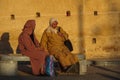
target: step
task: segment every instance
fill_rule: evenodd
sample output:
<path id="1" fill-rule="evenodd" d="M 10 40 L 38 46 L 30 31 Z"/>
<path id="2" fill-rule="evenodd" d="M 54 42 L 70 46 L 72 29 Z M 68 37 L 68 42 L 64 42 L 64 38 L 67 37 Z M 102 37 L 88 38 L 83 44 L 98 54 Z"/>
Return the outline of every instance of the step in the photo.
<path id="1" fill-rule="evenodd" d="M 95 60 L 90 60 L 92 61 L 94 65 L 99 66 L 116 66 L 120 65 L 120 59 L 99 59 Z"/>

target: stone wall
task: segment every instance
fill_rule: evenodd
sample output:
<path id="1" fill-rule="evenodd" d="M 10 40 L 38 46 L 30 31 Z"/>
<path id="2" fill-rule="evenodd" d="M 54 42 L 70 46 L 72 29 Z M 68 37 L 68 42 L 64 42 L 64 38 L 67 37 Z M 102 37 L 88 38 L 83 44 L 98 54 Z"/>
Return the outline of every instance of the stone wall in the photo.
<path id="1" fill-rule="evenodd" d="M 120 58 L 120 41 L 119 43 L 120 35 L 120 17 L 120 1 L 118 0 L 86 0 L 84 3 L 84 31 L 85 41 L 85 45 L 86 55 L 87 59 L 91 59 L 96 58 L 94 59 L 103 58 L 111 58 L 113 59 Z"/>
<path id="2" fill-rule="evenodd" d="M 0 0 L 0 11 L 1 9 L 0 16 L 0 37 L 2 38 L 3 35 L 5 35 L 6 42 L 5 43 L 7 44 L 2 44 L 5 42 L 0 42 L 0 49 L 3 48 L 3 45 L 8 47 L 3 49 L 8 50 L 2 53 L 12 53 L 12 50 L 15 55 L 18 42 L 18 37 L 25 23 L 28 19 L 35 19 L 36 21 L 36 27 L 35 32 L 38 39 L 40 41 L 43 32 L 46 27 L 47 29 L 48 23 L 50 18 L 53 17 L 57 18 L 59 22 L 59 26 L 60 26 L 69 34 L 69 38 L 70 38 L 73 44 L 74 49 L 73 53 L 82 53 L 86 55 L 86 59 L 110 58 L 114 59 L 119 58 L 120 58 L 120 43 L 119 41 L 120 37 L 119 33 L 120 27 L 120 9 L 119 4 L 120 6 L 120 1 L 118 0 L 21 0 L 23 1 L 17 0 Z M 70 11 L 71 15 L 70 16 L 66 16 L 66 11 Z M 2 47 L 1 48 L 1 43 L 2 45 Z"/>

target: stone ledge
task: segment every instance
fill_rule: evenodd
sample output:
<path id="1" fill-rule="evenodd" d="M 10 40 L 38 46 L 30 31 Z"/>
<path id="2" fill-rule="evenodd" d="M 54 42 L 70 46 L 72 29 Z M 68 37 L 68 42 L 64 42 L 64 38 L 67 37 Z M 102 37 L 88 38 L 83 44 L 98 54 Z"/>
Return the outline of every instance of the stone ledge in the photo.
<path id="1" fill-rule="evenodd" d="M 1 58 L 1 60 L 7 60 L 20 61 L 30 61 L 30 58 L 26 56 L 24 56 L 21 54 L 11 54 L 7 55 L 3 54 L 0 54 Z"/>
<path id="2" fill-rule="evenodd" d="M 92 59 L 94 60 L 90 60 L 92 61 L 93 65 L 100 66 L 115 66 L 120 65 L 120 59 Z"/>
<path id="3" fill-rule="evenodd" d="M 10 54 L 6 55 L 4 54 L 0 54 L 0 59 L 3 60 L 8 60 L 21 61 L 30 61 L 30 58 L 21 54 Z M 84 60 L 85 59 L 85 55 L 83 54 L 74 54 L 77 55 L 78 59 L 80 60 Z"/>

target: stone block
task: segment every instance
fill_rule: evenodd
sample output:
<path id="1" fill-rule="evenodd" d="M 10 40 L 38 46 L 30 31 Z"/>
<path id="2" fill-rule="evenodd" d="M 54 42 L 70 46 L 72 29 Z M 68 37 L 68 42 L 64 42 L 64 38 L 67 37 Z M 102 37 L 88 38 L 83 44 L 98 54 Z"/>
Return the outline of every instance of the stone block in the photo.
<path id="1" fill-rule="evenodd" d="M 16 61 L 9 60 L 5 60 L 7 61 L 0 61 L 0 75 L 9 76 L 13 76 L 17 75 L 17 66 L 18 68 L 17 63 Z"/>
<path id="2" fill-rule="evenodd" d="M 86 60 L 82 60 L 80 61 L 79 62 L 79 75 L 85 75 L 87 71 L 87 61 Z"/>

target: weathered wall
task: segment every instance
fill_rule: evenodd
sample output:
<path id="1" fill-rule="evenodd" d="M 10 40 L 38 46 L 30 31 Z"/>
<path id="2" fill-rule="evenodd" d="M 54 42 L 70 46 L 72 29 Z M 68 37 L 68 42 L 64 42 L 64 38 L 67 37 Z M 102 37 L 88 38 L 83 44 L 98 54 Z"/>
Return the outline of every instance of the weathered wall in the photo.
<path id="1" fill-rule="evenodd" d="M 120 6 L 120 1 L 118 0 L 85 0 L 84 5 L 84 28 L 85 44 L 86 54 L 88 59 L 90 59 L 97 58 L 95 59 L 102 58 L 111 58 L 113 59 L 120 58 L 120 44 L 119 39 L 120 41 L 120 34 L 119 36 L 120 32 L 119 33 L 120 29 L 120 8 L 119 4 Z M 94 15 L 94 11 L 97 11 L 98 13 L 98 15 Z M 94 42 L 95 40 L 96 38 L 96 43 Z"/>
<path id="2" fill-rule="evenodd" d="M 35 32 L 39 41 L 40 41 L 42 33 L 46 27 L 47 29 L 49 18 L 53 17 L 57 18 L 59 22 L 59 26 L 63 27 L 64 30 L 68 33 L 71 40 L 73 44 L 74 49 L 73 53 L 85 53 L 87 59 L 110 58 L 117 59 L 115 58 L 120 58 L 120 41 L 119 43 L 120 37 L 119 33 L 120 27 L 120 9 L 119 4 L 120 6 L 120 0 L 21 0 L 23 1 L 17 0 L 0 0 L 0 11 L 1 9 L 0 16 L 0 37 L 4 36 L 3 35 L 3 34 L 8 35 L 4 37 L 9 37 L 10 39 L 9 41 L 11 45 L 3 44 L 2 45 L 7 45 L 8 47 L 12 47 L 12 48 L 15 54 L 18 43 L 17 40 L 20 33 L 25 23 L 28 19 L 35 19 L 36 21 L 36 28 Z M 66 11 L 67 11 L 70 10 L 71 12 L 71 16 L 66 16 Z M 13 21 L 11 18 L 11 14 L 15 14 L 15 18 Z M 40 12 L 40 17 L 36 17 L 36 12 Z M 97 15 L 94 15 L 94 11 L 97 11 Z M 7 48 L 6 48 L 6 50 L 12 50 Z M 1 45 L 1 41 L 0 44 Z"/>

